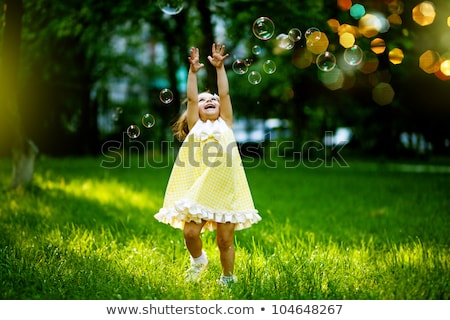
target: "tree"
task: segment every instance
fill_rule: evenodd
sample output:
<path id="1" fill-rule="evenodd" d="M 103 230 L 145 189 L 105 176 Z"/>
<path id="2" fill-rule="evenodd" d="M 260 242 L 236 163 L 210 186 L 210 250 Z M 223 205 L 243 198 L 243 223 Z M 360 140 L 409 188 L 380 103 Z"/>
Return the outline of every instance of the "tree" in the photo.
<path id="1" fill-rule="evenodd" d="M 18 86 L 19 64 L 22 21 L 23 9 L 21 0 L 7 0 L 4 5 L 5 9 L 5 23 L 3 39 L 1 67 L 0 92 L 0 103 L 5 111 L 7 122 L 3 124 L 7 129 L 5 136 L 12 140 L 13 170 L 11 187 L 15 188 L 26 185 L 31 181 L 34 169 L 34 163 L 38 150 L 34 143 L 27 138 L 19 111 L 18 104 Z"/>

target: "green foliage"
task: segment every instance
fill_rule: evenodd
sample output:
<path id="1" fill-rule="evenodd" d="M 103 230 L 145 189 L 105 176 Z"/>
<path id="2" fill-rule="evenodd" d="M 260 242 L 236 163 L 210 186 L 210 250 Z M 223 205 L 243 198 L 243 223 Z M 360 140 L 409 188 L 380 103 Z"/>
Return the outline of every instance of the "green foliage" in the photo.
<path id="1" fill-rule="evenodd" d="M 350 161 L 348 168 L 330 167 L 285 169 L 279 161 L 272 169 L 263 164 L 248 166 L 246 170 L 256 205 L 263 219 L 259 224 L 236 233 L 236 273 L 239 281 L 229 290 L 224 290 L 216 283 L 221 271 L 214 233 L 203 233 L 204 246 L 210 258 L 210 264 L 200 283 L 185 283 L 184 274 L 189 262 L 180 231 L 159 223 L 152 216 L 161 207 L 166 184 L 170 171 L 170 161 L 143 168 L 138 159 L 132 159 L 130 168 L 105 169 L 101 158 L 59 160 L 42 157 L 37 163 L 34 183 L 28 190 L 2 191 L 0 195 L 0 299 L 338 299 L 450 299 L 448 220 L 450 205 L 447 193 L 450 187 L 448 173 L 412 172 L 414 165 L 406 166 Z M 3 158 L 0 162 L 0 182 L 7 186 L 11 161 Z"/>

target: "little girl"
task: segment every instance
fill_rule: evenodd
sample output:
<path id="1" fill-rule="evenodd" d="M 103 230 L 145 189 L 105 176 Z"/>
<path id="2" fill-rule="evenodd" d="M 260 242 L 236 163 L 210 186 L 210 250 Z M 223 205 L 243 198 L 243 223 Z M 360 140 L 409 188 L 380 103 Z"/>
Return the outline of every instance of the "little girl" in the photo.
<path id="1" fill-rule="evenodd" d="M 212 44 L 212 55 L 207 57 L 217 73 L 218 96 L 207 92 L 198 93 L 197 82 L 197 72 L 205 65 L 199 61 L 199 48 L 191 48 L 189 60 L 190 64 L 187 83 L 187 109 L 173 126 L 175 136 L 183 141 L 168 182 L 163 207 L 155 216 L 157 220 L 183 230 L 184 240 L 190 255 L 191 266 L 187 275 L 187 280 L 197 280 L 208 264 L 206 253 L 202 249 L 202 242 L 200 235 L 203 230 L 216 230 L 216 241 L 219 249 L 222 268 L 222 274 L 219 280 L 221 284 L 229 284 L 235 282 L 234 269 L 234 231 L 247 228 L 261 219 L 254 205 L 232 129 L 233 116 L 227 76 L 223 61 L 230 55 L 224 54 L 225 46 L 218 44 Z"/>

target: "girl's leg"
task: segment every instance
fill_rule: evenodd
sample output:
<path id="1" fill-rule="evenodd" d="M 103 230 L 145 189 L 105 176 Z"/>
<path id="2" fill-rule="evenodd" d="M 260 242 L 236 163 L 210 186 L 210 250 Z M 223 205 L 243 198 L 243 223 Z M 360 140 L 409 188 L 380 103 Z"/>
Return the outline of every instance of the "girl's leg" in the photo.
<path id="1" fill-rule="evenodd" d="M 235 224 L 231 223 L 217 223 L 217 230 L 216 239 L 217 243 L 220 253 L 220 259 L 222 266 L 224 276 L 232 276 L 234 271 L 235 250 L 234 249 L 234 236 Z"/>
<path id="2" fill-rule="evenodd" d="M 202 241 L 200 235 L 202 228 L 206 222 L 202 220 L 202 223 L 186 222 L 184 226 L 183 232 L 185 243 L 188 250 L 193 258 L 199 258 L 202 254 Z"/>

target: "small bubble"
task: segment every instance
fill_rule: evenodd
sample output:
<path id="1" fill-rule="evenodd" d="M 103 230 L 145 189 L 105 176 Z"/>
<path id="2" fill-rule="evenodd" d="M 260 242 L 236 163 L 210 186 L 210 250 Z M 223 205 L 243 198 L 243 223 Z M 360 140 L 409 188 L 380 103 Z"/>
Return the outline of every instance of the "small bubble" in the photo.
<path id="1" fill-rule="evenodd" d="M 302 34 L 301 30 L 297 28 L 291 28 L 288 33 L 289 39 L 295 42 L 301 40 Z"/>
<path id="2" fill-rule="evenodd" d="M 252 48 L 252 53 L 255 55 L 260 55 L 262 51 L 261 47 L 258 45 L 254 45 Z"/>
<path id="3" fill-rule="evenodd" d="M 265 73 L 269 74 L 273 74 L 276 70 L 276 63 L 272 60 L 266 60 L 263 65 L 263 69 Z"/>
<path id="4" fill-rule="evenodd" d="M 313 41 L 311 42 L 319 41 L 321 37 L 321 30 L 316 27 L 309 27 L 305 32 L 305 37 L 307 40 L 308 41 Z"/>
<path id="5" fill-rule="evenodd" d="M 333 53 L 326 51 L 317 56 L 316 60 L 316 64 L 317 66 L 321 71 L 328 72 L 332 70 L 336 67 L 336 58 Z"/>
<path id="6" fill-rule="evenodd" d="M 142 123 L 144 127 L 149 128 L 153 127 L 155 124 L 155 119 L 153 115 L 149 113 L 147 113 L 142 116 Z"/>
<path id="7" fill-rule="evenodd" d="M 258 39 L 265 40 L 269 40 L 274 35 L 275 27 L 275 26 L 273 22 L 270 18 L 266 17 L 259 17 L 254 21 L 252 29 L 254 34 Z"/>
<path id="8" fill-rule="evenodd" d="M 237 74 L 245 74 L 248 70 L 248 66 L 245 60 L 243 59 L 237 59 L 233 62 L 232 67 L 233 71 Z"/>
<path id="9" fill-rule="evenodd" d="M 251 84 L 256 85 L 260 83 L 262 79 L 262 77 L 260 73 L 256 71 L 251 71 L 248 76 L 248 80 Z"/>
<path id="10" fill-rule="evenodd" d="M 140 134 L 140 130 L 138 126 L 133 124 L 127 128 L 127 135 L 132 139 L 136 139 Z"/>
<path id="11" fill-rule="evenodd" d="M 165 103 L 163 104 L 168 104 L 172 102 L 174 97 L 173 93 L 170 89 L 166 88 L 160 91 L 160 95 L 159 95 L 161 102 Z"/>

